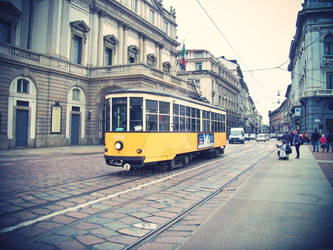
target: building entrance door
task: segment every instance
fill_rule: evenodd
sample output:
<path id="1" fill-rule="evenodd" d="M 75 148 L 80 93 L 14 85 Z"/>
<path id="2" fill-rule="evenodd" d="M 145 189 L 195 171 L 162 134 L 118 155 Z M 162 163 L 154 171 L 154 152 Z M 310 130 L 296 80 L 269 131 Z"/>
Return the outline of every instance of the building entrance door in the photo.
<path id="1" fill-rule="evenodd" d="M 79 143 L 79 137 L 80 119 L 80 115 L 78 114 L 72 114 L 71 117 L 71 145 L 78 145 Z"/>
<path id="2" fill-rule="evenodd" d="M 17 109 L 16 112 L 16 119 L 15 138 L 15 146 L 18 147 L 24 147 L 28 146 L 28 110 L 23 110 Z"/>

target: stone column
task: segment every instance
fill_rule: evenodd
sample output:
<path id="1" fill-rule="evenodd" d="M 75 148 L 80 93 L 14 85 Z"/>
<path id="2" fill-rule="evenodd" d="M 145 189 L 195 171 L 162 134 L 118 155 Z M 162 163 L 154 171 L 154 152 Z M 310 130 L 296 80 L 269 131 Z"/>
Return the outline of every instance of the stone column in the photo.
<path id="1" fill-rule="evenodd" d="M 103 66 L 104 45 L 103 42 L 103 25 L 104 21 L 105 13 L 104 11 L 99 11 L 98 16 L 98 27 L 97 50 L 97 66 L 99 67 Z"/>
<path id="2" fill-rule="evenodd" d="M 125 24 L 123 24 L 123 54 L 122 52 L 123 56 L 123 64 L 128 64 L 128 47 L 127 42 L 128 30 L 128 26 Z"/>
<path id="3" fill-rule="evenodd" d="M 139 61 L 140 63 L 144 63 L 144 35 L 141 33 L 139 33 L 139 44 L 140 56 Z"/>
<path id="4" fill-rule="evenodd" d="M 60 38 L 61 36 L 60 45 L 60 55 L 61 57 L 69 59 L 70 57 L 69 51 L 71 50 L 69 48 L 70 44 L 69 39 L 70 35 L 69 16 L 70 4 L 68 0 L 64 0 L 63 3 L 62 10 L 61 27 Z"/>
<path id="5" fill-rule="evenodd" d="M 118 42 L 119 40 L 118 48 L 118 52 L 117 50 L 118 55 L 117 60 L 118 60 L 117 64 L 123 64 L 123 29 L 122 25 L 123 25 L 120 21 L 118 24 Z"/>
<path id="6" fill-rule="evenodd" d="M 59 20 L 61 20 L 62 10 L 62 3 L 64 2 L 60 1 L 50 0 L 49 2 L 48 15 L 47 46 L 47 52 L 48 54 L 59 55 L 60 49 L 60 38 L 61 26 Z"/>
<path id="7" fill-rule="evenodd" d="M 163 45 L 160 44 L 158 48 L 159 55 L 158 68 L 158 69 L 162 71 L 162 53 Z"/>
<path id="8" fill-rule="evenodd" d="M 98 55 L 98 51 L 99 47 L 98 47 L 99 27 L 98 23 L 99 25 L 98 13 L 96 9 L 95 8 L 91 8 L 91 19 L 92 17 L 91 26 L 91 31 L 90 38 L 91 36 L 89 47 L 90 56 L 88 64 L 92 66 L 92 67 L 96 67 L 98 65 L 97 61 Z"/>

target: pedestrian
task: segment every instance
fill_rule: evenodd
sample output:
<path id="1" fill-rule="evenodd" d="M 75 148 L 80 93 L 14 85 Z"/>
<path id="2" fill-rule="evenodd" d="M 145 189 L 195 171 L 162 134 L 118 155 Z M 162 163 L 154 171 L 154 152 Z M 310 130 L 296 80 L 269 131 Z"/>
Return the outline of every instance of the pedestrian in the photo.
<path id="1" fill-rule="evenodd" d="M 300 153 L 299 151 L 301 143 L 301 139 L 300 135 L 299 135 L 297 130 L 295 130 L 293 134 L 293 140 L 292 145 L 294 145 L 296 150 L 296 154 L 297 154 L 295 158 L 295 159 L 299 159 L 300 157 Z"/>
<path id="2" fill-rule="evenodd" d="M 311 142 L 313 146 L 313 152 L 315 152 L 315 147 L 316 149 L 317 153 L 319 150 L 319 140 L 320 136 L 318 132 L 317 133 L 317 129 L 315 129 L 311 136 Z"/>
<path id="3" fill-rule="evenodd" d="M 327 140 L 327 152 L 329 152 L 329 148 L 331 148 L 333 154 L 333 135 L 332 131 L 328 131 Z"/>
<path id="4" fill-rule="evenodd" d="M 327 138 L 326 140 L 324 133 L 320 139 L 320 146 L 322 150 L 322 152 L 324 152 L 326 147 L 327 142 Z"/>

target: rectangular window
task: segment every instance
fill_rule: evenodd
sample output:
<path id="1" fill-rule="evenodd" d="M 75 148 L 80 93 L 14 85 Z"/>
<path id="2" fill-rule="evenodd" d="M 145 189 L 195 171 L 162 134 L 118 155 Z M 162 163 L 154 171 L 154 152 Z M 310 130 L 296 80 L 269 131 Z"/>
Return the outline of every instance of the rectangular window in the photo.
<path id="1" fill-rule="evenodd" d="M 181 105 L 179 106 L 180 122 L 180 131 L 185 131 L 185 126 L 186 128 L 185 121 L 185 106 Z"/>
<path id="2" fill-rule="evenodd" d="M 201 71 L 202 69 L 202 63 L 201 62 L 197 62 L 196 64 L 195 62 L 195 70 Z"/>
<path id="3" fill-rule="evenodd" d="M 170 131 L 170 103 L 161 101 L 160 103 L 159 101 L 159 131 Z"/>
<path id="4" fill-rule="evenodd" d="M 136 0 L 132 0 L 131 3 L 132 3 L 131 6 L 133 12 L 137 13 L 138 11 L 138 1 Z"/>
<path id="5" fill-rule="evenodd" d="M 109 48 L 105 48 L 105 66 L 109 66 L 112 65 L 112 58 L 113 50 Z"/>
<path id="6" fill-rule="evenodd" d="M 130 131 L 142 131 L 143 129 L 143 106 L 142 108 L 143 102 L 143 98 L 139 97 L 131 97 L 130 100 Z"/>
<path id="7" fill-rule="evenodd" d="M 173 104 L 173 131 L 179 131 L 179 105 L 177 104 Z"/>
<path id="8" fill-rule="evenodd" d="M 75 35 L 73 39 L 73 63 L 77 64 L 81 64 L 82 62 L 82 37 L 77 36 Z"/>
<path id="9" fill-rule="evenodd" d="M 151 8 L 150 10 L 150 22 L 153 24 L 155 24 L 155 13 Z"/>
<path id="10" fill-rule="evenodd" d="M 0 42 L 7 43 L 11 43 L 11 24 L 8 22 L 0 19 Z"/>
<path id="11" fill-rule="evenodd" d="M 329 89 L 333 89 L 333 72 L 327 72 L 326 75 L 326 88 Z"/>
<path id="12" fill-rule="evenodd" d="M 78 89 L 73 89 L 72 94 L 72 100 L 75 101 L 80 101 L 80 90 Z"/>
<path id="13" fill-rule="evenodd" d="M 27 80 L 23 79 L 18 79 L 17 82 L 17 93 L 29 93 L 29 82 Z"/>
<path id="14" fill-rule="evenodd" d="M 168 34 L 168 23 L 169 22 L 165 21 L 164 22 L 163 28 L 165 33 Z"/>
<path id="15" fill-rule="evenodd" d="M 158 124 L 157 120 L 158 114 L 158 102 L 153 100 L 146 100 L 146 131 L 158 131 Z"/>
<path id="16" fill-rule="evenodd" d="M 127 98 L 125 97 L 121 97 L 123 98 L 113 98 L 112 101 L 112 131 L 127 131 Z"/>

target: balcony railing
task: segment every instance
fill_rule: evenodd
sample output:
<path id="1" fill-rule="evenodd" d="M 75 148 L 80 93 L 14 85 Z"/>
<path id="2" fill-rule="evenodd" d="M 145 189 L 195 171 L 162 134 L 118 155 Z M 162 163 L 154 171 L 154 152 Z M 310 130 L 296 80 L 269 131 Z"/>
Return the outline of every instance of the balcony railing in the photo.
<path id="1" fill-rule="evenodd" d="M 304 91 L 302 94 L 302 98 L 311 97 L 329 97 L 333 96 L 333 89 L 316 89 L 318 90 L 314 90 Z"/>

